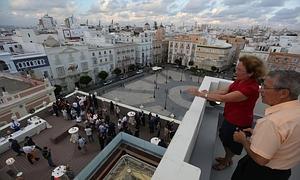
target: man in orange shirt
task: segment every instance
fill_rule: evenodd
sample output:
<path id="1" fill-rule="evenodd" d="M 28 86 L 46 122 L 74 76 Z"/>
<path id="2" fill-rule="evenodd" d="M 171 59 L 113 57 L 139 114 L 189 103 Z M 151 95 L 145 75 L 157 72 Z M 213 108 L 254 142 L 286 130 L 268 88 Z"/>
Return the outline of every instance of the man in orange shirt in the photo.
<path id="1" fill-rule="evenodd" d="M 253 132 L 251 129 L 246 129 L 242 131 L 236 131 L 233 136 L 234 141 L 241 143 L 245 149 L 247 153 L 239 162 L 237 167 L 231 178 L 233 180 L 250 180 L 257 179 L 288 180 L 291 174 L 291 168 L 297 165 L 300 161 L 300 103 L 298 99 L 300 92 L 300 73 L 293 71 L 273 71 L 268 74 L 260 90 L 263 103 L 270 105 L 271 107 L 267 108 L 265 112 L 265 117 L 258 120 Z M 252 134 L 250 141 L 246 138 L 245 132 L 251 132 Z"/>

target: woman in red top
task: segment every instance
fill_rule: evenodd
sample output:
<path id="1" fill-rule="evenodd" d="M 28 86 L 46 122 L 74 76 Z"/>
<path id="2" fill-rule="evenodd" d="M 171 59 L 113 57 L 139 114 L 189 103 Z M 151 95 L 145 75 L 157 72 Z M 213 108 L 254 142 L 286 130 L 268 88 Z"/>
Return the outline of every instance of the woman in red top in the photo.
<path id="1" fill-rule="evenodd" d="M 257 100 L 259 96 L 259 87 L 258 80 L 264 76 L 265 72 L 265 68 L 263 62 L 254 56 L 244 56 L 239 59 L 239 62 L 236 68 L 236 73 L 237 79 L 230 85 L 228 89 L 224 90 L 219 90 L 215 92 L 208 92 L 207 90 L 199 91 L 195 88 L 191 88 L 186 91 L 193 95 L 201 97 L 211 101 L 218 101 L 225 102 L 224 115 L 224 120 L 219 131 L 219 136 L 221 140 L 225 150 L 225 157 L 220 157 L 216 158 L 217 163 L 212 167 L 217 170 L 222 170 L 231 165 L 233 156 L 241 154 L 243 147 L 242 145 L 233 141 L 233 134 L 237 129 L 242 129 L 247 128 L 252 126 L 253 118 L 253 110 L 255 106 Z"/>

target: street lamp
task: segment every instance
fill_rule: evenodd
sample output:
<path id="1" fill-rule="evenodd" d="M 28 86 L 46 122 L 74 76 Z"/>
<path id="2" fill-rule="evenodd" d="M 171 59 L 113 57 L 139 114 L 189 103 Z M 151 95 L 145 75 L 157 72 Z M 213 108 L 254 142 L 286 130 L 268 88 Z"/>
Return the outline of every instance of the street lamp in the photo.
<path id="1" fill-rule="evenodd" d="M 198 79 L 198 83 L 200 83 L 200 70 L 197 70 Z"/>
<path id="2" fill-rule="evenodd" d="M 166 82 L 165 83 L 167 84 L 168 73 L 167 66 L 166 68 Z"/>
<path id="3" fill-rule="evenodd" d="M 155 90 L 157 86 L 156 81 L 154 81 L 155 87 L 154 85 L 153 94 L 154 92 L 153 97 L 154 99 L 155 97 Z"/>
<path id="4" fill-rule="evenodd" d="M 157 84 L 157 80 L 158 74 L 156 70 L 156 76 L 155 85 L 155 89 L 158 89 Z"/>
<path id="5" fill-rule="evenodd" d="M 182 82 L 182 78 L 184 69 L 182 69 L 181 77 L 180 81 Z"/>
<path id="6" fill-rule="evenodd" d="M 165 102 L 164 109 L 166 109 L 167 103 L 168 89 L 166 87 L 165 92 Z"/>

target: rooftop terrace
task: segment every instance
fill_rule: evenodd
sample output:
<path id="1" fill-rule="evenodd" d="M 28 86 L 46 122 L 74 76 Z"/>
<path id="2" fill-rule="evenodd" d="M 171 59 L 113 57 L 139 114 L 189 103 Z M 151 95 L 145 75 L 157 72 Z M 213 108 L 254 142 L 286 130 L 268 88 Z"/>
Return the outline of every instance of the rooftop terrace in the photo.
<path id="1" fill-rule="evenodd" d="M 61 114 L 59 117 L 51 115 L 53 114 L 49 111 L 52 109 L 52 105 L 50 103 L 48 106 L 37 111 L 33 114 L 29 114 L 29 115 L 22 118 L 22 121 L 27 119 L 32 116 L 37 116 L 47 121 L 50 125 L 54 126 L 52 128 L 43 130 L 40 134 L 33 136 L 33 139 L 39 147 L 47 146 L 51 148 L 53 162 L 57 165 L 64 165 L 69 164 L 76 175 L 88 164 L 98 155 L 101 149 L 95 134 L 94 135 L 95 143 L 88 143 L 87 145 L 88 153 L 83 153 L 78 150 L 76 145 L 69 142 L 70 136 L 68 135 L 62 139 L 59 143 L 55 144 L 51 141 L 51 137 L 66 130 L 71 127 L 77 124 L 73 121 L 64 120 Z M 32 165 L 28 162 L 25 156 L 16 156 L 16 153 L 11 150 L 9 150 L 0 155 L 0 179 L 7 179 L 9 180 L 9 176 L 5 175 L 8 168 L 5 162 L 8 158 L 12 157 L 16 159 L 15 165 L 16 169 L 24 173 L 24 178 L 27 179 L 37 180 L 44 179 L 49 179 L 51 175 L 51 169 L 48 165 L 46 160 L 42 158 L 40 153 L 38 153 L 41 158 L 40 162 L 36 162 Z M 145 140 L 149 142 L 152 137 L 157 135 L 155 134 L 150 134 L 147 122 L 145 127 L 141 126 L 140 133 L 140 138 Z M 129 111 L 139 111 L 140 109 L 119 103 L 118 104 L 121 110 L 121 114 L 124 115 Z M 80 96 L 89 94 L 77 91 L 67 96 L 69 99 L 73 99 L 73 96 L 80 95 Z M 109 107 L 108 103 L 111 100 L 99 97 L 97 98 L 103 101 L 105 107 Z M 174 120 L 168 117 L 161 116 L 162 120 L 162 128 L 165 124 L 165 120 Z M 115 115 L 110 115 L 113 122 L 117 125 L 117 119 Z M 80 133 L 85 137 L 85 133 L 81 129 Z M 132 130 L 134 129 L 132 125 L 129 126 Z M 144 110 L 145 114 L 150 112 Z"/>

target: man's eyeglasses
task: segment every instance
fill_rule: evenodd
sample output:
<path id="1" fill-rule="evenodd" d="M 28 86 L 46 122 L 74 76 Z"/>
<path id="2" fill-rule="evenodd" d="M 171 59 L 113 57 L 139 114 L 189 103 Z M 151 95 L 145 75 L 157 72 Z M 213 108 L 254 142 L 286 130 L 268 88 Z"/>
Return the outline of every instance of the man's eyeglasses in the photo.
<path id="1" fill-rule="evenodd" d="M 279 89 L 277 90 L 284 89 L 288 89 L 290 88 L 276 87 L 267 87 L 263 84 L 261 84 L 261 89 Z"/>

